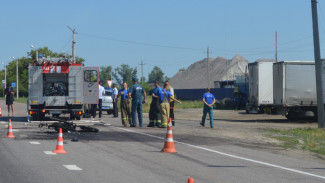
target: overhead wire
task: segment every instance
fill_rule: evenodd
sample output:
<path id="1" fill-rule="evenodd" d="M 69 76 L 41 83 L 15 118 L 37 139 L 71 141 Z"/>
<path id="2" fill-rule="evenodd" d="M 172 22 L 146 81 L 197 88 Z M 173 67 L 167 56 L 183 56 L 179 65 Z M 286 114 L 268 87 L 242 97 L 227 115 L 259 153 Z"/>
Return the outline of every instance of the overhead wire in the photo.
<path id="1" fill-rule="evenodd" d="M 161 47 L 168 48 L 178 49 L 191 50 L 195 50 L 200 51 L 205 49 L 193 48 L 184 47 L 174 46 L 164 45 L 148 43 L 132 41 L 123 40 L 119 39 L 111 38 L 104 36 L 94 35 L 83 33 L 79 33 L 80 35 L 96 38 L 100 39 L 104 39 L 112 41 L 127 43 L 132 44 L 147 46 Z"/>

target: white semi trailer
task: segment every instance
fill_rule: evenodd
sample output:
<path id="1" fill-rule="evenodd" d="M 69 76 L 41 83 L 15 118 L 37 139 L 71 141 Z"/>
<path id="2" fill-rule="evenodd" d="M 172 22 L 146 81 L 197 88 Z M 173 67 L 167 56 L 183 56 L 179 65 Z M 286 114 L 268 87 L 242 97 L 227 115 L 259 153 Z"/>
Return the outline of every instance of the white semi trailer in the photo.
<path id="1" fill-rule="evenodd" d="M 246 112 L 249 113 L 264 113 L 264 110 L 267 109 L 271 110 L 273 103 L 273 61 L 256 61 L 258 62 L 250 63 L 248 64 L 249 80 L 249 92 L 248 101 L 246 107 Z"/>
<path id="2" fill-rule="evenodd" d="M 316 87 L 315 70 L 315 66 L 313 61 L 281 61 L 273 64 L 273 83 L 274 105 L 284 115 L 290 120 L 300 119 L 301 117 L 305 117 L 307 112 L 308 113 L 312 112 L 314 117 L 318 116 L 317 115 L 317 102 Z"/>

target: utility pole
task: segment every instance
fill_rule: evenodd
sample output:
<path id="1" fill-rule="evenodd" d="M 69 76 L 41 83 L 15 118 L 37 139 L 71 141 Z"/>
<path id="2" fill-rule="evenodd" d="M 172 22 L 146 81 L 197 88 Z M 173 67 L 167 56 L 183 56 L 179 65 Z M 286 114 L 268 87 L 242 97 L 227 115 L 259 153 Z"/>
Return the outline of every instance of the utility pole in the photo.
<path id="1" fill-rule="evenodd" d="M 18 60 L 20 59 L 17 59 L 16 64 L 16 78 L 17 92 L 17 100 L 19 97 L 19 89 L 18 78 L 19 80 L 18 75 Z M 16 57 L 12 57 L 14 61 L 15 58 Z"/>
<path id="2" fill-rule="evenodd" d="M 72 56 L 74 64 L 75 62 L 75 47 L 76 41 L 75 40 L 75 36 L 77 33 L 74 27 L 74 29 L 73 29 L 68 26 L 67 26 L 73 33 L 72 49 Z"/>
<path id="3" fill-rule="evenodd" d="M 209 47 L 207 47 L 207 53 L 206 51 L 207 55 L 207 80 L 208 84 L 207 87 L 210 88 L 210 84 L 209 86 L 210 83 L 210 80 L 209 69 L 210 71 L 209 66 L 209 56 L 210 50 L 209 52 Z"/>
<path id="4" fill-rule="evenodd" d="M 143 80 L 143 66 L 145 65 L 141 59 L 141 64 L 138 65 L 141 65 L 141 71 L 142 75 L 141 78 L 141 82 L 145 82 Z"/>
<path id="5" fill-rule="evenodd" d="M 277 30 L 275 33 L 275 62 L 278 62 L 277 47 Z"/>
<path id="6" fill-rule="evenodd" d="M 311 0 L 312 16 L 313 28 L 314 48 L 315 65 L 316 79 L 317 98 L 317 102 L 318 126 L 319 128 L 323 128 L 325 127 L 324 118 L 324 109 L 323 94 L 322 75 L 322 63 L 320 53 L 319 33 L 318 24 L 317 5 L 317 1 L 315 0 Z"/>
<path id="7" fill-rule="evenodd" d="M 209 70 L 209 47 L 207 47 L 207 74 L 208 78 L 207 76 L 208 80 L 208 88 L 210 88 L 209 85 L 210 81 Z"/>

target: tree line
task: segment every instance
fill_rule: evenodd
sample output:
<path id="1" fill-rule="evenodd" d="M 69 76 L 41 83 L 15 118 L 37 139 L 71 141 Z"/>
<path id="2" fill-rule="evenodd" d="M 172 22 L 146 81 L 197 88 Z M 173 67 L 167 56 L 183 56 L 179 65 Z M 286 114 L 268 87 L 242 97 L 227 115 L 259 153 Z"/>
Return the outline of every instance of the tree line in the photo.
<path id="1" fill-rule="evenodd" d="M 28 65 L 36 60 L 36 50 L 31 50 L 33 51 L 28 52 L 26 57 L 17 58 L 6 64 L 6 74 L 4 68 L 0 72 L 0 76 L 1 80 L 5 80 L 5 74 L 6 76 L 7 84 L 10 83 L 16 82 L 16 65 L 18 61 L 18 71 L 19 97 L 28 97 Z M 132 78 L 137 76 L 137 67 L 133 68 L 126 64 L 121 64 L 121 66 L 113 69 L 112 66 L 104 66 L 100 67 L 100 79 L 101 83 L 104 87 L 108 87 L 107 80 L 111 80 L 119 86 L 121 86 L 123 82 L 127 82 L 128 86 L 132 86 Z M 162 83 L 164 81 L 169 79 L 163 72 L 159 67 L 155 66 L 152 71 L 148 75 L 148 79 L 146 82 L 145 78 L 142 78 L 142 84 L 147 92 L 150 90 L 149 83 L 153 83 L 157 80 Z M 38 54 L 43 56 L 52 57 L 71 57 L 65 53 L 58 53 L 51 51 L 48 47 L 38 48 Z M 76 56 L 76 63 L 84 63 L 85 59 Z M 3 89 L 0 93 L 1 96 L 4 96 L 4 86 Z M 139 82 L 141 79 L 139 77 Z"/>

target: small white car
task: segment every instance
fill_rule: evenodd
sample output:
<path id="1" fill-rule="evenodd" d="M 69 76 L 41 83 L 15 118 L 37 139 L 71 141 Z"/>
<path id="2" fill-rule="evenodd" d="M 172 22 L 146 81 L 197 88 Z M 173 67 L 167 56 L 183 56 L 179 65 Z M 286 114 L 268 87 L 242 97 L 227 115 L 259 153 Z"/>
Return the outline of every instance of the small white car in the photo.
<path id="1" fill-rule="evenodd" d="M 111 88 L 107 87 L 105 87 L 105 95 L 103 95 L 102 104 L 102 111 L 107 111 L 108 116 L 109 115 L 113 113 L 113 105 L 112 92 L 113 92 Z"/>

